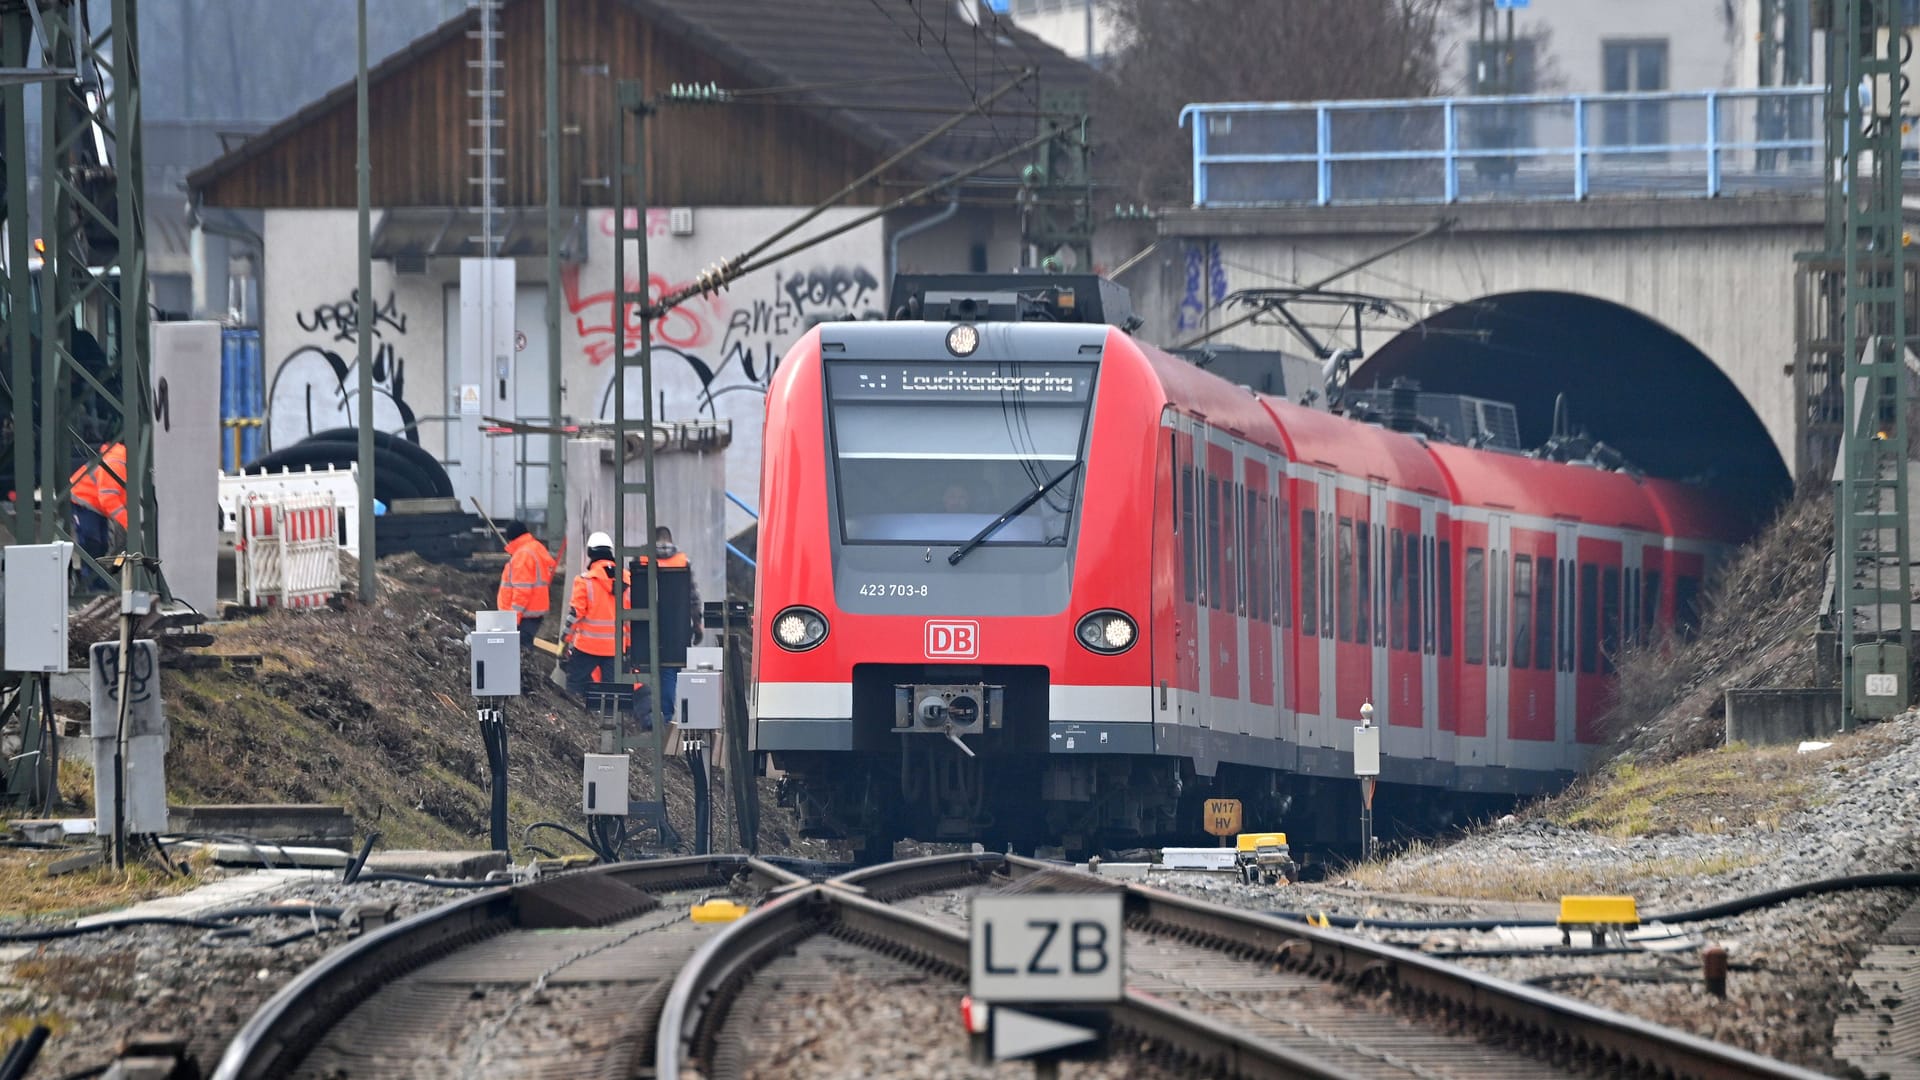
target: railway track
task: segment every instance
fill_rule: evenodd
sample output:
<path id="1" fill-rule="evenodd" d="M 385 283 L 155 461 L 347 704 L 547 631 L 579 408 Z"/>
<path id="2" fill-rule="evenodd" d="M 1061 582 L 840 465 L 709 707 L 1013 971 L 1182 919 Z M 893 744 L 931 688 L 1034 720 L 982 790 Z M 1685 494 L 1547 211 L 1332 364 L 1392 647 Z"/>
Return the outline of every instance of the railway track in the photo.
<path id="1" fill-rule="evenodd" d="M 950 1000 L 965 987 L 969 944 L 959 901 L 975 891 L 1120 891 L 1125 898 L 1129 990 L 1112 1012 L 1117 1045 L 1146 1065 L 1180 1072 L 1241 1077 L 1522 1077 L 1574 1075 L 1722 1078 L 1816 1076 L 1805 1070 L 1393 947 L 1016 857 L 975 854 L 914 860 L 864 870 L 784 894 L 701 946 L 675 983 L 659 1023 L 656 1076 L 739 1077 L 758 1054 L 792 1049 L 764 1031 L 776 1025 L 780 997 L 791 1007 L 831 1000 L 850 983 L 832 969 L 862 963 L 861 978 L 880 972 L 899 990 L 907 968 L 940 985 Z M 940 893 L 947 902 L 908 911 L 909 901 Z M 848 945 L 889 962 L 848 960 Z"/>
<path id="2" fill-rule="evenodd" d="M 652 1023 L 681 964 L 715 929 L 689 920 L 686 906 L 710 894 L 727 894 L 751 903 L 773 891 L 807 884 L 807 879 L 756 859 L 732 854 L 617 864 L 470 895 L 367 935 L 331 954 L 288 985 L 255 1014 L 230 1044 L 214 1075 L 222 1080 L 275 1077 L 557 1076 L 632 1076 L 651 1060 Z"/>
<path id="3" fill-rule="evenodd" d="M 1687 1078 L 1812 1077 L 1810 1072 L 1398 948 L 1011 856 L 980 854 L 905 860 L 817 882 L 741 855 L 620 864 L 471 896 L 384 929 L 336 952 L 277 994 L 240 1032 L 214 1075 L 222 1080 L 272 1076 L 629 1076 L 872 1075 L 896 1072 L 889 1045 L 947 1064 L 966 1051 L 954 1006 L 968 979 L 967 899 L 982 892 L 1122 892 L 1126 911 L 1128 991 L 1112 1012 L 1116 1049 L 1128 1074 L 1270 1077 L 1523 1077 L 1582 1074 Z M 689 921 L 686 906 L 717 891 L 759 904 L 748 916 L 717 928 Z"/>

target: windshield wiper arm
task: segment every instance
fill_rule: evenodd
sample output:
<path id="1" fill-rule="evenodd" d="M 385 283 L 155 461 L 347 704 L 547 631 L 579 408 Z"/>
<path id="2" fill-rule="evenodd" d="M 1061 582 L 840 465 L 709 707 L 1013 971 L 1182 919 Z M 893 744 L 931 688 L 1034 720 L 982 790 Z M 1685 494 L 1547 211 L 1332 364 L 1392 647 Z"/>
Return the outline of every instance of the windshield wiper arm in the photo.
<path id="1" fill-rule="evenodd" d="M 1063 480 L 1081 467 L 1077 461 L 1038 487 L 992 521 L 961 546 L 948 556 L 949 565 L 956 565 L 971 551 L 979 546 L 1009 522 L 1030 508 Z"/>

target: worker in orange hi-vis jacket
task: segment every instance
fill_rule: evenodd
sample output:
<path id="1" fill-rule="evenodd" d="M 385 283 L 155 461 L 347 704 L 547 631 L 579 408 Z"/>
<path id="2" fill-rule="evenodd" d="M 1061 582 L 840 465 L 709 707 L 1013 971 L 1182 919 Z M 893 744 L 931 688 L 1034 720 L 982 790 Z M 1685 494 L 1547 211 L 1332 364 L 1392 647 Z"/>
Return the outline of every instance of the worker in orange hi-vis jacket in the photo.
<path id="1" fill-rule="evenodd" d="M 550 607 L 550 589 L 556 559 L 540 541 L 519 520 L 505 523 L 502 530 L 509 561 L 503 570 L 496 600 L 496 610 L 517 612 L 522 649 L 533 649 L 535 637 Z"/>

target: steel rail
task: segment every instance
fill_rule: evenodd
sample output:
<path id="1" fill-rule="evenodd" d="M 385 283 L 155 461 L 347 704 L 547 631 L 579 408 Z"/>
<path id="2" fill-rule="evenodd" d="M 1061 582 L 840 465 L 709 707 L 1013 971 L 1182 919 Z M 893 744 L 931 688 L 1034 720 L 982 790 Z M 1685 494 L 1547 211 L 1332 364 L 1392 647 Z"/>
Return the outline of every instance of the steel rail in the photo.
<path id="1" fill-rule="evenodd" d="M 870 898 L 884 902 L 933 891 L 983 883 L 1006 865 L 1006 856 L 996 853 L 962 853 L 930 856 L 901 860 L 858 869 L 828 879 L 827 884 L 853 889 Z"/>
<path id="2" fill-rule="evenodd" d="M 647 894 L 747 872 L 765 890 L 805 883 L 806 879 L 765 862 L 742 855 L 711 855 L 611 864 L 528 883 L 477 892 L 391 924 L 339 948 L 286 984 L 253 1014 L 228 1045 L 213 1075 L 214 1080 L 250 1080 L 287 1075 L 333 1023 L 376 991 L 430 961 L 513 928 L 519 908 L 528 903 L 564 904 L 568 893 L 585 891 L 604 881 L 617 881 L 651 900 Z"/>
<path id="3" fill-rule="evenodd" d="M 1621 1071 L 1706 1080 L 1759 1077 L 1811 1080 L 1821 1074 L 1614 1011 L 1344 932 L 1317 928 L 1242 909 L 1227 908 L 1130 882 L 1121 882 L 1032 859 L 1008 855 L 1005 862 L 1014 871 L 1074 874 L 1124 891 L 1128 924 L 1154 926 L 1227 950 L 1270 959 L 1287 967 L 1390 996 L 1398 1008 L 1450 1014 L 1478 1028 L 1495 1027 L 1562 1052 L 1587 1053 L 1619 1065 Z"/>
<path id="4" fill-rule="evenodd" d="M 864 897 L 829 882 L 792 891 L 746 916 L 703 945 L 686 964 L 670 990 L 658 1028 L 654 1075 L 661 1080 L 678 1080 L 711 1043 L 735 993 L 757 969 L 779 956 L 798 940 L 828 931 L 936 972 L 958 984 L 966 978 L 969 961 L 968 933 Z M 1124 1000 L 1110 1008 L 1118 1031 L 1152 1042 L 1192 1064 L 1231 1076 L 1331 1080 L 1348 1075 L 1335 1066 L 1233 1029 L 1210 1018 L 1169 1005 L 1138 991 L 1127 991 Z M 868 881 L 886 878 L 889 865 L 866 870 Z"/>

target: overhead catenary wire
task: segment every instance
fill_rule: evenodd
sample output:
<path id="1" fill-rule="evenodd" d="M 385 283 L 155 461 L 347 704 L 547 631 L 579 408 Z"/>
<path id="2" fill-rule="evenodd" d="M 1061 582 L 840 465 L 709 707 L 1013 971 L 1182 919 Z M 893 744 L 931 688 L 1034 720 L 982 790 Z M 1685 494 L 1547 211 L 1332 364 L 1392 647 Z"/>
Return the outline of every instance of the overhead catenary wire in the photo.
<path id="1" fill-rule="evenodd" d="M 656 319 L 692 297 L 717 291 L 746 276 L 823 242 L 876 220 L 902 207 L 932 195 L 1057 137 L 1060 128 L 1051 127 L 1047 131 L 1012 148 L 908 194 L 824 232 L 771 254 L 740 266 L 738 257 L 704 273 L 694 282 L 680 288 L 645 308 L 642 316 L 648 319 Z"/>
<path id="2" fill-rule="evenodd" d="M 1451 218 L 1442 218 L 1416 233 L 1406 237 L 1302 288 L 1309 292 L 1323 288 L 1370 265 L 1440 233 L 1450 230 L 1456 222 Z M 1173 347 L 1175 350 L 1190 348 L 1238 326 L 1251 322 L 1259 315 L 1265 313 L 1266 308 L 1256 308 L 1247 313 L 1216 328 L 1200 333 Z"/>
<path id="3" fill-rule="evenodd" d="M 984 101 L 976 99 L 971 109 L 952 116 L 929 132 L 892 155 L 796 219 L 771 234 L 729 262 L 742 264 L 789 236 L 867 184 L 902 162 L 1032 77 L 1035 72 L 1030 67 L 990 93 Z"/>

